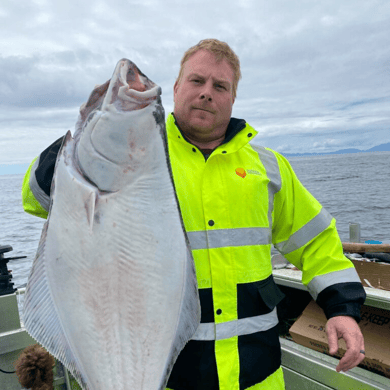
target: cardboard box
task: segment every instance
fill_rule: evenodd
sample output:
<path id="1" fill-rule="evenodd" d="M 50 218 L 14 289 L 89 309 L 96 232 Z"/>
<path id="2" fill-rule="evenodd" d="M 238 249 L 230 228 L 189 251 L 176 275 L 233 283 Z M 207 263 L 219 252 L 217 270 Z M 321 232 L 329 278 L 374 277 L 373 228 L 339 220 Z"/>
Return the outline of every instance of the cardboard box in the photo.
<path id="1" fill-rule="evenodd" d="M 359 366 L 387 377 L 390 378 L 390 311 L 380 309 L 368 306 L 362 306 L 362 319 L 359 325 L 365 340 L 365 345 L 366 357 Z M 289 330 L 290 334 L 295 342 L 304 346 L 324 353 L 329 354 L 328 342 L 325 330 L 327 319 L 321 308 L 312 300 L 302 314 Z M 344 355 L 346 348 L 344 340 L 339 340 L 339 350 L 336 356 L 340 358 Z"/>
<path id="2" fill-rule="evenodd" d="M 364 287 L 372 287 L 390 291 L 390 264 L 381 264 L 373 262 L 367 262 L 356 260 L 351 260 L 354 265 Z"/>

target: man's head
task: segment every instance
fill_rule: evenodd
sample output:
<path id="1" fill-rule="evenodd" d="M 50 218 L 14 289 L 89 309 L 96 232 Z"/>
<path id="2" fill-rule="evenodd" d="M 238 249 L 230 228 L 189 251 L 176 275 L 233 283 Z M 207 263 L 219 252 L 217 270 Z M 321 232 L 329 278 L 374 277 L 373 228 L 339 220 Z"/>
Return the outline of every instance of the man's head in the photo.
<path id="1" fill-rule="evenodd" d="M 177 78 L 176 82 L 180 81 L 183 75 L 183 68 L 186 61 L 195 53 L 200 50 L 206 50 L 212 53 L 216 58 L 218 62 L 225 60 L 229 63 L 234 73 L 234 79 L 232 93 L 233 91 L 233 97 L 235 100 L 237 89 L 238 83 L 241 78 L 240 63 L 238 56 L 234 52 L 227 43 L 220 41 L 216 39 L 204 39 L 206 40 L 201 40 L 198 44 L 188 49 L 184 54 L 181 61 L 179 74 Z"/>
<path id="2" fill-rule="evenodd" d="M 182 59 L 180 72 L 174 87 L 174 112 L 176 120 L 182 131 L 192 143 L 202 148 L 213 149 L 223 141 L 230 118 L 235 97 L 235 93 L 240 75 L 238 58 L 226 43 L 215 40 L 204 40 L 187 51 Z"/>

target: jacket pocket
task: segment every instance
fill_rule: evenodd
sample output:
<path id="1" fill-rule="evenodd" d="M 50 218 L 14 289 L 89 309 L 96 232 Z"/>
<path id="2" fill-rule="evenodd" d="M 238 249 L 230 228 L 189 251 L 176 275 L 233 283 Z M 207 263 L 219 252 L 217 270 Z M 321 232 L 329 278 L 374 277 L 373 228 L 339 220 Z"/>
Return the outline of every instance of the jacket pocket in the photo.
<path id="1" fill-rule="evenodd" d="M 237 284 L 238 314 L 238 318 L 245 318 L 270 313 L 285 296 L 274 281 L 274 280 L 271 274 L 267 279 L 260 281 L 242 284 Z"/>
<path id="2" fill-rule="evenodd" d="M 267 279 L 257 282 L 257 286 L 258 292 L 263 302 L 268 308 L 271 311 L 284 299 L 285 295 L 279 288 L 275 282 L 271 274 Z"/>

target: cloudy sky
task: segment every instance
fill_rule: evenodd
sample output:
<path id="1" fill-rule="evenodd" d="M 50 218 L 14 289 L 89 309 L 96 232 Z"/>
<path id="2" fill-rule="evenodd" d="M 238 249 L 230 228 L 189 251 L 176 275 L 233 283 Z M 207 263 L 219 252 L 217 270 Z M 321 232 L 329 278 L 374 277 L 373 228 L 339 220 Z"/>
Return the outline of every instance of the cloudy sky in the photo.
<path id="1" fill-rule="evenodd" d="M 117 61 L 124 57 L 133 60 L 147 76 L 162 87 L 165 112 L 173 110 L 173 84 L 178 73 L 180 60 L 185 50 L 202 39 L 213 37 L 227 42 L 240 57 L 243 77 L 239 85 L 233 116 L 243 118 L 260 132 L 254 141 L 282 152 L 326 152 L 351 147 L 363 150 L 390 141 L 390 0 L 198 0 L 194 1 L 144 0 L 77 1 L 73 0 L 2 0 L 0 4 L 0 156 L 0 174 L 15 164 L 27 164 L 46 147 L 69 129 L 73 130 L 79 107 L 87 98 L 94 86 L 109 79 Z"/>

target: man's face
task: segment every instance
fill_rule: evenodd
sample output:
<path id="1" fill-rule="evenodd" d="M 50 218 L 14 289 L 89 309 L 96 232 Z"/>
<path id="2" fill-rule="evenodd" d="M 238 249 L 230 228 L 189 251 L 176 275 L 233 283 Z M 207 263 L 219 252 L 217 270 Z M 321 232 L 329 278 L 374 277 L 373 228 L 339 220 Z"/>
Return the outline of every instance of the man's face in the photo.
<path id="1" fill-rule="evenodd" d="M 226 60 L 217 63 L 214 55 L 206 50 L 200 50 L 191 56 L 184 65 L 182 79 L 174 84 L 174 114 L 180 128 L 189 139 L 198 143 L 208 143 L 224 137 L 231 115 L 234 100 L 232 92 L 234 73 L 232 68 Z"/>

